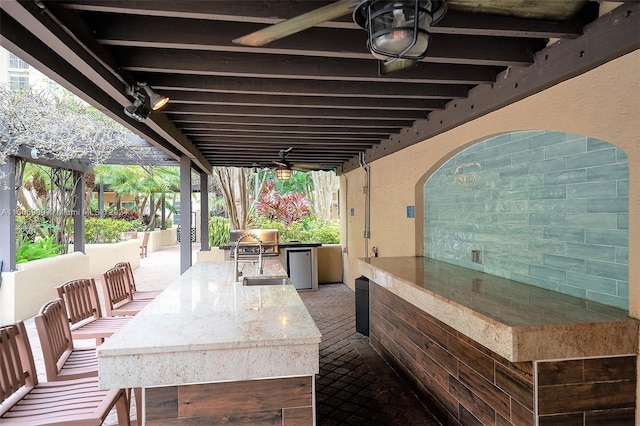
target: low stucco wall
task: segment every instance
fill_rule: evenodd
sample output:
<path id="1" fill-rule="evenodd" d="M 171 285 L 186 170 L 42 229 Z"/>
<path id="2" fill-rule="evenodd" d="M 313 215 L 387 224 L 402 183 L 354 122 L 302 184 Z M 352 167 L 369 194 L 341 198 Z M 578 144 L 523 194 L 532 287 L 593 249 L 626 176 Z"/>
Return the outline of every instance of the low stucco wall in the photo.
<path id="1" fill-rule="evenodd" d="M 65 255 L 33 261 L 18 265 L 19 270 L 11 272 L 2 272 L 2 282 L 0 288 L 0 325 L 9 324 L 19 320 L 24 320 L 37 314 L 43 304 L 55 298 L 55 287 L 67 281 L 80 278 L 84 278 L 90 275 L 90 261 L 89 256 L 76 252 Z"/>
<path id="2" fill-rule="evenodd" d="M 209 251 L 196 251 L 196 262 L 225 261 L 225 250 L 220 249 L 216 247 L 212 247 Z"/>
<path id="3" fill-rule="evenodd" d="M 85 250 L 88 257 L 90 266 L 88 276 L 99 278 L 101 274 L 119 262 L 128 261 L 134 270 L 140 266 L 140 252 L 141 234 L 138 234 L 138 238 L 111 244 L 87 244 Z"/>
<path id="4" fill-rule="evenodd" d="M 175 244 L 177 241 L 177 228 L 171 228 L 163 230 L 155 230 L 150 232 L 147 248 L 148 253 L 152 252 L 157 251 L 163 246 L 167 246 Z M 143 233 L 139 233 L 140 242 L 142 237 Z"/>

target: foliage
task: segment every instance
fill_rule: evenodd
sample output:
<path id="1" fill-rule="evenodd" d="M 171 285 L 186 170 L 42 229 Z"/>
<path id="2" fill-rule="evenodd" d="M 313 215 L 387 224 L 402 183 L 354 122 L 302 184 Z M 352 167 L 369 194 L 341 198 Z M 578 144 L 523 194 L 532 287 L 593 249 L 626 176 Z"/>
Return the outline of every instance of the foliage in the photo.
<path id="1" fill-rule="evenodd" d="M 19 91 L 12 91 L 5 85 L 0 85 L 0 109 L 3 113 L 0 125 L 0 144 L 0 164 L 3 164 L 7 156 L 15 155 L 22 144 L 38 149 L 41 156 L 49 157 L 64 161 L 81 158 L 93 163 L 100 163 L 107 159 L 115 149 L 121 149 L 128 155 L 137 157 L 141 155 L 132 149 L 126 136 L 129 132 L 123 127 L 69 92 L 65 92 L 61 95 L 51 91 L 32 88 Z"/>
<path id="2" fill-rule="evenodd" d="M 103 219 L 95 218 L 90 218 L 85 221 L 85 241 L 87 244 L 96 243 L 115 243 L 123 240 L 122 234 L 131 230 L 131 223 L 127 221 L 107 218 Z"/>
<path id="3" fill-rule="evenodd" d="M 272 220 L 263 217 L 257 219 L 253 224 L 254 228 L 265 229 L 278 229 L 278 241 L 285 242 L 295 240 L 307 243 L 336 244 L 340 242 L 340 235 L 339 224 L 337 220 L 327 221 L 320 221 L 311 219 L 293 222 L 288 225 L 280 221 Z"/>
<path id="4" fill-rule="evenodd" d="M 215 247 L 227 245 L 229 244 L 230 236 L 230 220 L 227 218 L 218 216 L 214 216 L 209 219 L 209 243 L 211 247 Z"/>
<path id="5" fill-rule="evenodd" d="M 265 182 L 262 192 L 260 194 L 255 206 L 257 214 L 270 220 L 277 220 L 289 225 L 306 217 L 310 216 L 311 212 L 309 205 L 308 199 L 299 193 L 288 193 L 284 194 L 275 190 L 273 181 Z"/>
<path id="6" fill-rule="evenodd" d="M 174 193 L 179 190 L 179 168 L 166 166 L 158 167 L 135 166 L 99 165 L 95 167 L 95 179 L 97 183 L 108 184 L 110 189 L 116 192 L 117 198 L 115 205 L 125 196 L 132 196 L 136 208 L 132 211 L 136 217 L 154 217 L 161 206 L 163 198 L 166 200 L 168 194 Z M 176 212 L 168 201 L 167 206 L 170 212 Z M 150 227 L 151 222 L 147 220 L 145 224 Z M 155 203 L 151 206 L 151 200 L 155 198 Z M 131 221 L 132 218 L 120 217 Z"/>
<path id="7" fill-rule="evenodd" d="M 141 232 L 145 231 L 146 227 L 142 222 L 142 221 L 138 219 L 133 219 L 135 220 L 126 220 L 129 224 L 130 229 L 127 231 L 134 231 Z"/>
<path id="8" fill-rule="evenodd" d="M 26 239 L 16 254 L 16 264 L 24 263 L 29 261 L 52 257 L 59 255 L 62 248 L 61 245 L 53 243 L 53 236 L 49 236 L 51 237 L 36 240 L 38 241 L 33 242 Z"/>
<path id="9" fill-rule="evenodd" d="M 340 243 L 340 231 L 339 222 L 336 220 L 330 220 L 324 221 L 316 220 L 312 229 L 312 238 L 313 242 L 318 242 L 324 244 L 336 244 Z"/>

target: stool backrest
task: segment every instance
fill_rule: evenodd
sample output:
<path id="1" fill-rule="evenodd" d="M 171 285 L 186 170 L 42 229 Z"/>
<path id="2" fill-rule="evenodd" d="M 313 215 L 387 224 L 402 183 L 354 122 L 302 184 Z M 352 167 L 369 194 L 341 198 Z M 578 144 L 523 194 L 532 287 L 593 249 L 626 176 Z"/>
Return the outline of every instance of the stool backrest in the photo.
<path id="1" fill-rule="evenodd" d="M 43 305 L 38 314 L 34 319 L 41 344 L 45 366 L 47 381 L 53 381 L 57 380 L 58 374 L 73 351 L 73 341 L 64 303 L 62 299 L 58 298 Z"/>
<path id="2" fill-rule="evenodd" d="M 20 321 L 13 324 L 7 325 L 0 327 L 0 416 L 4 414 L 12 406 L 30 392 L 38 382 L 34 361 L 29 341 L 24 323 Z"/>
<path id="3" fill-rule="evenodd" d="M 63 299 L 71 326 L 91 318 L 100 318 L 102 314 L 95 281 L 92 277 L 85 279 L 80 279 L 69 281 L 57 287 L 56 290 L 59 298 Z"/>

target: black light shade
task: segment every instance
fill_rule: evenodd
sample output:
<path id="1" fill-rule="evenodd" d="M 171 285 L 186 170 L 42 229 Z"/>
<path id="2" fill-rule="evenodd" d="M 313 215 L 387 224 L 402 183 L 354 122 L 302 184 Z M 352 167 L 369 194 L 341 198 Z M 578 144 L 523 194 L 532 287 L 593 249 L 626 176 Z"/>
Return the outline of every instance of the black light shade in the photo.
<path id="1" fill-rule="evenodd" d="M 419 0 L 405 1 L 371 0 L 360 5 L 354 12 L 354 20 L 368 32 L 367 47 L 376 58 L 386 61 L 393 61 L 400 59 L 418 60 L 426 56 L 426 52 L 429 42 L 428 28 L 445 14 L 445 2 L 441 0 Z"/>
<path id="2" fill-rule="evenodd" d="M 144 83 L 139 83 L 139 86 L 143 88 L 149 97 L 150 105 L 153 111 L 157 110 L 161 108 L 168 103 L 169 97 L 161 95 L 154 91 L 152 89 L 148 84 Z"/>

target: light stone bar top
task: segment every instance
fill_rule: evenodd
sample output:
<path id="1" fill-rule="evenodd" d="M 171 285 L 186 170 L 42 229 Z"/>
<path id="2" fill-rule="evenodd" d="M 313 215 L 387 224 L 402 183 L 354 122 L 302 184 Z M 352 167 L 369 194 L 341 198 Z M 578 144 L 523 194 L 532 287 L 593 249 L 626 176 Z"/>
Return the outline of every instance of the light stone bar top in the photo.
<path id="1" fill-rule="evenodd" d="M 97 349 L 99 360 L 99 380 L 101 388 L 120 388 L 162 386 L 227 381 L 236 381 L 295 376 L 310 376 L 319 373 L 319 344 L 322 336 L 293 285 L 244 286 L 239 282 L 233 282 L 233 261 L 197 262 L 123 327 Z M 264 276 L 287 276 L 281 264 L 275 259 L 265 259 Z M 245 276 L 256 275 L 251 264 L 241 264 Z"/>
<path id="2" fill-rule="evenodd" d="M 627 354 L 636 355 L 638 346 L 639 321 L 629 318 L 626 311 L 582 299 L 423 257 L 390 257 L 383 258 L 359 259 L 358 267 L 361 274 L 408 302 L 512 362 L 606 356 Z"/>

